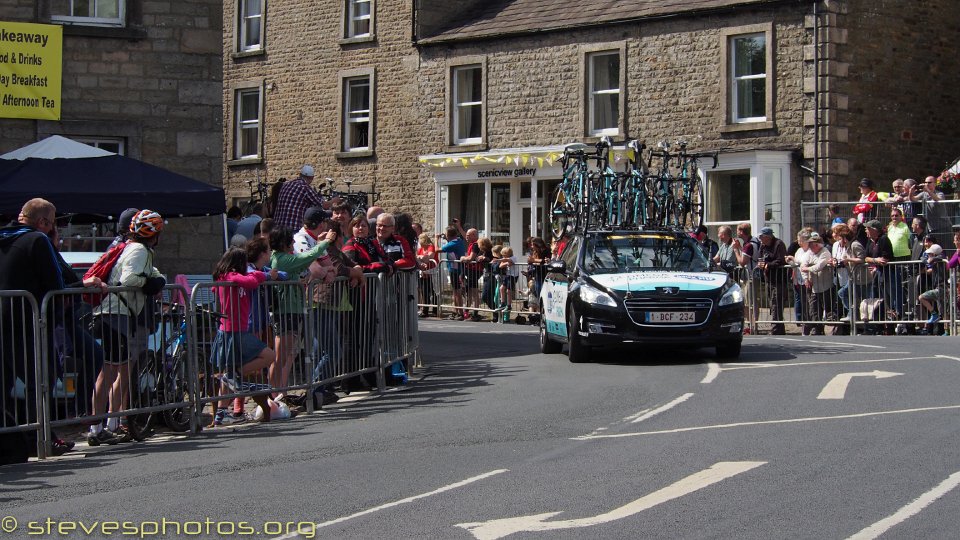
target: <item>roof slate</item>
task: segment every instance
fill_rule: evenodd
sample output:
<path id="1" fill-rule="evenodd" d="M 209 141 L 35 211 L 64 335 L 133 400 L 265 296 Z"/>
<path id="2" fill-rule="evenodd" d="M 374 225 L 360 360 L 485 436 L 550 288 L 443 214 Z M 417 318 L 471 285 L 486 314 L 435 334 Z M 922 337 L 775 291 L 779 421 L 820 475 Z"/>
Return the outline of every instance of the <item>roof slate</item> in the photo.
<path id="1" fill-rule="evenodd" d="M 462 22 L 436 35 L 417 41 L 423 44 L 487 38 L 506 35 L 531 33 L 657 17 L 677 15 L 735 7 L 769 3 L 774 3 L 778 0 L 592 0 L 588 2 L 572 2 L 568 0 L 501 0 L 491 2 L 467 18 L 459 18 Z"/>

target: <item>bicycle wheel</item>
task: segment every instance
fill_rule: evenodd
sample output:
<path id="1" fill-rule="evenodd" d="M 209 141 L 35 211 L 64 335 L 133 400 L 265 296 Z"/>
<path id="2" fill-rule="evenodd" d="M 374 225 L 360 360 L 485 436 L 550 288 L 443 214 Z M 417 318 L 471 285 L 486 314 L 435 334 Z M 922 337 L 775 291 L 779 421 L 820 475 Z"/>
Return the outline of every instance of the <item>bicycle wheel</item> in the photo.
<path id="1" fill-rule="evenodd" d="M 161 404 L 158 389 L 158 382 L 156 357 L 154 351 L 147 351 L 144 355 L 134 378 L 131 382 L 130 397 L 130 408 L 135 409 L 151 407 Z M 137 441 L 141 441 L 151 436 L 158 412 L 144 412 L 127 416 L 127 427 L 132 437 Z"/>
<path id="2" fill-rule="evenodd" d="M 170 404 L 190 401 L 190 397 L 186 377 L 187 365 L 185 351 L 181 350 L 173 357 L 169 359 L 169 366 L 165 367 L 162 382 L 162 398 L 164 404 Z M 189 430 L 192 407 L 187 405 L 180 408 L 164 410 L 162 414 L 165 423 L 172 431 L 183 432 Z"/>
<path id="3" fill-rule="evenodd" d="M 695 167 L 690 170 L 692 178 L 687 206 L 690 224 L 689 225 L 690 229 L 693 230 L 700 226 L 704 220 L 704 195 L 702 181 Z"/>
<path id="4" fill-rule="evenodd" d="M 554 239 L 559 239 L 572 224 L 574 220 L 574 210 L 571 206 L 570 201 L 566 193 L 563 189 L 562 183 L 555 188 L 551 198 L 552 203 L 549 217 L 551 225 L 551 230 Z"/>

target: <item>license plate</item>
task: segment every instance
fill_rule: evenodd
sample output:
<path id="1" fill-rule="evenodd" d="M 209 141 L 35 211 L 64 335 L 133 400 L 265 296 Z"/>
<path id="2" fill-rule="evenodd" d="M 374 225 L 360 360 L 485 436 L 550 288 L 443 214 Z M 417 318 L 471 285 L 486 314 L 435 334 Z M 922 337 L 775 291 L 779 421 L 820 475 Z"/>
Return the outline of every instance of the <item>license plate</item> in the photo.
<path id="1" fill-rule="evenodd" d="M 695 312 L 647 312 L 646 317 L 646 322 L 661 323 L 670 323 L 695 322 Z"/>

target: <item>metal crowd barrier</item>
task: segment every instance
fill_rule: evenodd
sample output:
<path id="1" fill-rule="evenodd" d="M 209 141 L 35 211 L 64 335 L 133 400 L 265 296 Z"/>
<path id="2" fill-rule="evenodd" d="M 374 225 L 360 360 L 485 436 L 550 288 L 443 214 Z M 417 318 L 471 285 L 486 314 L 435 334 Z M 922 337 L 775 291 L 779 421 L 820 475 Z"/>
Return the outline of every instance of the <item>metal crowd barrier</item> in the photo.
<path id="1" fill-rule="evenodd" d="M 178 352 L 176 345 L 186 328 L 176 320 L 176 314 L 185 312 L 185 306 L 161 300 L 184 292 L 180 286 L 167 285 L 162 296 L 148 297 L 137 288 L 109 287 L 102 296 L 91 297 L 92 289 L 66 289 L 46 294 L 41 305 L 41 374 L 39 390 L 43 405 L 43 444 L 48 453 L 53 439 L 53 429 L 74 424 L 90 425 L 111 418 L 124 418 L 124 426 L 132 438 L 141 439 L 149 435 L 157 423 L 178 417 L 186 419 L 190 404 L 185 352 Z M 130 318 L 127 306 L 141 315 Z"/>
<path id="2" fill-rule="evenodd" d="M 351 286 L 345 277 L 326 282 L 266 282 L 249 292 L 232 283 L 200 283 L 188 295 L 182 286 L 167 285 L 159 296 L 149 298 L 136 288 L 70 289 L 48 293 L 41 305 L 26 291 L 0 291 L 0 338 L 3 360 L 0 382 L 3 389 L 1 434 L 34 434 L 41 459 L 50 453 L 54 429 L 70 425 L 91 425 L 115 418 L 136 440 L 149 436 L 161 421 L 174 431 L 199 431 L 203 406 L 211 402 L 226 406 L 235 398 L 252 398 L 297 390 L 306 390 L 305 409 L 312 413 L 314 390 L 368 375 L 367 386 L 382 391 L 386 383 L 383 370 L 402 365 L 391 373 L 391 382 L 405 383 L 419 350 L 417 327 L 417 274 L 403 271 L 389 277 L 368 273 L 360 286 Z M 240 318 L 238 311 L 223 303 L 219 291 L 229 305 L 245 293 L 254 299 L 248 323 L 253 340 L 217 335 L 224 318 Z M 134 317 L 123 316 L 125 304 L 143 315 Z M 197 303 L 198 298 L 216 298 L 210 305 Z M 275 362 L 278 351 L 285 361 Z"/>
<path id="3" fill-rule="evenodd" d="M 26 291 L 0 291 L 0 357 L 2 364 L 0 375 L 0 388 L 3 392 L 0 408 L 2 415 L 0 422 L 0 433 L 5 437 L 35 437 L 38 456 L 44 456 L 44 449 L 40 435 L 42 428 L 42 374 L 40 320 L 38 306 L 32 295 Z"/>
<path id="4" fill-rule="evenodd" d="M 734 273 L 745 289 L 745 316 L 748 328 L 755 333 L 761 323 L 773 331 L 780 325 L 799 325 L 804 333 L 820 334 L 833 327 L 844 333 L 887 333 L 910 334 L 927 332 L 941 334 L 944 330 L 956 336 L 957 314 L 956 269 L 947 269 L 945 260 L 938 260 L 929 265 L 922 261 L 899 261 L 880 266 L 863 264 L 852 268 L 828 266 L 823 270 L 822 279 L 805 279 L 796 265 L 786 265 L 777 270 L 748 274 L 742 267 Z M 927 322 L 932 312 L 930 308 L 935 309 L 942 320 L 928 328 Z"/>
<path id="5" fill-rule="evenodd" d="M 516 263 L 512 272 L 502 273 L 488 266 L 456 261 L 440 261 L 438 268 L 421 272 L 419 307 L 425 310 L 433 310 L 436 317 L 444 318 L 444 312 L 449 312 L 447 318 L 460 318 L 465 311 L 468 315 L 473 312 L 489 314 L 492 322 L 505 322 L 519 315 L 528 317 L 536 313 L 536 294 L 531 295 L 530 283 L 536 281 L 528 263 Z"/>

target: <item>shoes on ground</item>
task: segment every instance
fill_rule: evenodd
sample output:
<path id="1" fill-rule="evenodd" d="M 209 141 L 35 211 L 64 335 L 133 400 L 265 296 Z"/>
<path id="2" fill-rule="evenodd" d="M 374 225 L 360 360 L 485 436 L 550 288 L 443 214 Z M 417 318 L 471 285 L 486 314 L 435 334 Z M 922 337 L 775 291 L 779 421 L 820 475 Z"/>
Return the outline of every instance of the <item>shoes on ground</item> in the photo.
<path id="1" fill-rule="evenodd" d="M 850 322 L 851 318 L 852 317 L 848 314 L 839 319 L 840 322 Z"/>
<path id="2" fill-rule="evenodd" d="M 941 320 L 941 318 L 939 314 L 935 312 L 930 315 L 930 316 L 926 324 L 931 326 L 934 325 Z"/>
<path id="3" fill-rule="evenodd" d="M 56 456 L 60 456 L 74 449 L 75 444 L 74 442 L 66 441 L 58 438 L 53 440 L 51 447 L 51 451 L 52 455 Z"/>
<path id="4" fill-rule="evenodd" d="M 89 432 L 87 436 L 87 442 L 89 446 L 114 445 L 120 442 L 118 435 L 108 429 L 104 428 L 98 433 L 94 434 L 93 432 Z"/>
<path id="5" fill-rule="evenodd" d="M 469 319 L 470 321 L 475 322 L 479 322 L 483 320 L 482 316 L 476 313 L 474 313 Z M 467 320 L 466 318 L 463 320 Z"/>
<path id="6" fill-rule="evenodd" d="M 127 426 L 120 424 L 114 432 L 118 438 L 118 442 L 128 442 L 134 439 Z"/>

